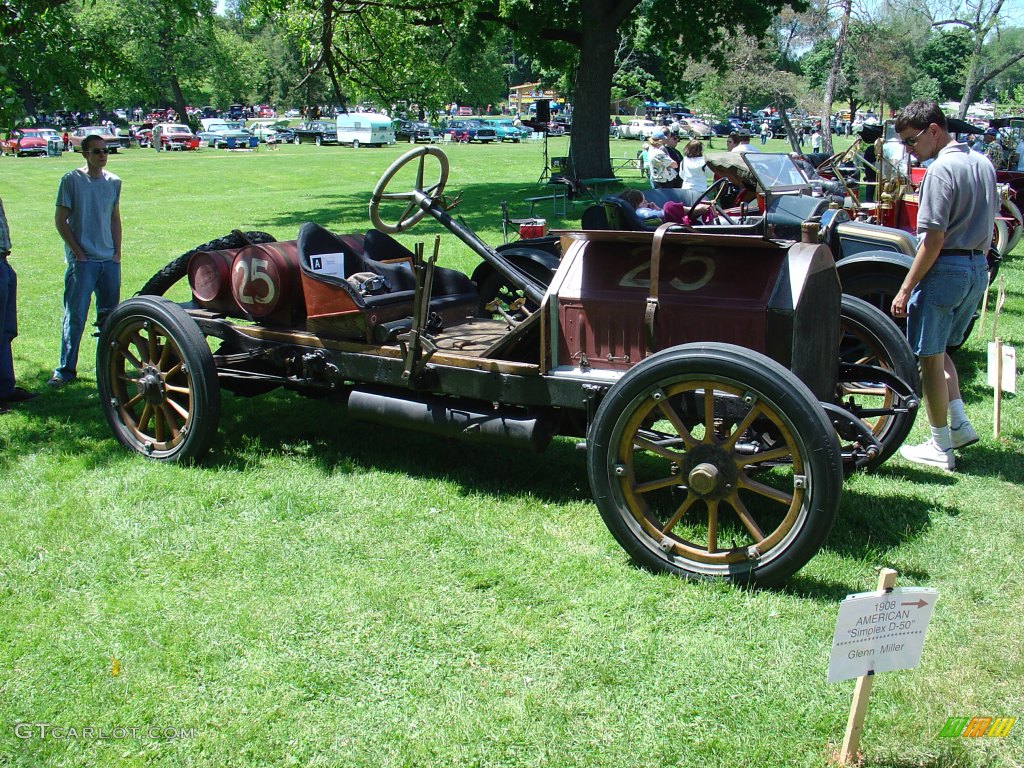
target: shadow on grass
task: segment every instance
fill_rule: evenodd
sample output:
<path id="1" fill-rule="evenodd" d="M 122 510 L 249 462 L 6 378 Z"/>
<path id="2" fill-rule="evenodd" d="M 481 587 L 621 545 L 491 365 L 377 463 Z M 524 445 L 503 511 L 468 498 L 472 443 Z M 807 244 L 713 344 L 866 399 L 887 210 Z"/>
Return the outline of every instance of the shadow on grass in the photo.
<path id="1" fill-rule="evenodd" d="M 555 439 L 541 455 L 517 447 L 472 443 L 400 428 L 391 428 L 350 419 L 343 405 L 327 399 L 310 399 L 278 392 L 249 400 L 224 394 L 220 438 L 203 464 L 241 470 L 252 466 L 253 441 L 243 439 L 256 432 L 260 455 L 292 455 L 301 452 L 322 474 L 358 474 L 368 468 L 426 479 L 444 480 L 455 483 L 466 492 L 500 496 L 528 494 L 547 503 L 558 504 L 590 500 L 584 457 L 569 439 Z"/>

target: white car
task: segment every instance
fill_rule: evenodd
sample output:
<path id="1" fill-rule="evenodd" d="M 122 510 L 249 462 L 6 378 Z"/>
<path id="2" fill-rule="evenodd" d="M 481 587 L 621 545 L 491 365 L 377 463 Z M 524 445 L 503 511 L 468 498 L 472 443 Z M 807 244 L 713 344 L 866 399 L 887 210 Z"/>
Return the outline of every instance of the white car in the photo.
<path id="1" fill-rule="evenodd" d="M 661 127 L 652 120 L 644 119 L 634 119 L 621 126 L 617 126 L 614 135 L 618 138 L 645 139 L 649 139 L 653 133 Z"/>
<path id="2" fill-rule="evenodd" d="M 251 134 L 255 136 L 262 142 L 266 142 L 269 137 L 276 137 L 280 129 L 286 127 L 281 118 L 258 118 L 249 122 L 247 128 Z"/>

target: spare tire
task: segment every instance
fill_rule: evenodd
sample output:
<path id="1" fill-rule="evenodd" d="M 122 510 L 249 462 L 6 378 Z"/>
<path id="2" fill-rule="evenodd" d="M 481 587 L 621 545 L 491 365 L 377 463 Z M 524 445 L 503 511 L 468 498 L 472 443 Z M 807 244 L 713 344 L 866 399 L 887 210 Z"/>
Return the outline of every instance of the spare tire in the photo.
<path id="1" fill-rule="evenodd" d="M 277 242 L 271 234 L 259 231 L 243 232 L 236 230 L 229 234 L 198 246 L 185 253 L 173 260 L 148 280 L 136 295 L 151 295 L 162 296 L 176 283 L 187 275 L 189 262 L 195 253 L 203 251 L 224 250 L 242 247 L 249 244 L 259 244 Z"/>

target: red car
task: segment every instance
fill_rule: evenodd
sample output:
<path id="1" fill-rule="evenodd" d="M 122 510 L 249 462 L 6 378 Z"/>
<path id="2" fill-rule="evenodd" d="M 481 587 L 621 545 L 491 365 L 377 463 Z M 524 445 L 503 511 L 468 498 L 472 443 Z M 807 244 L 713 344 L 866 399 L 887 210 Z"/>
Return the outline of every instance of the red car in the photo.
<path id="1" fill-rule="evenodd" d="M 25 129 L 18 129 L 11 131 L 6 139 L 0 140 L 0 155 L 7 154 L 19 157 L 29 155 L 47 156 L 47 140 L 52 137 L 60 138 L 58 133 L 54 129 L 46 128 L 29 128 Z"/>
<path id="2" fill-rule="evenodd" d="M 187 125 L 172 123 L 162 123 L 155 126 L 152 130 L 152 146 L 157 150 L 194 150 L 199 148 L 200 140 Z"/>

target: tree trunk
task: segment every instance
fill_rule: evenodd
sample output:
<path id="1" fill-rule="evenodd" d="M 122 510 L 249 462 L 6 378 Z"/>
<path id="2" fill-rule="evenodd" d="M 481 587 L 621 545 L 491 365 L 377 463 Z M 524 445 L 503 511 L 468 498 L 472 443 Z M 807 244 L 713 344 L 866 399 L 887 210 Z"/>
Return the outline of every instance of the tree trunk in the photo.
<path id="1" fill-rule="evenodd" d="M 965 118 L 968 110 L 977 93 L 979 85 L 979 74 L 982 40 L 975 29 L 975 36 L 974 44 L 965 80 L 964 91 L 960 104 L 957 117 L 961 119 Z"/>
<path id="2" fill-rule="evenodd" d="M 618 43 L 617 25 L 611 17 L 620 16 L 622 4 L 611 0 L 581 0 L 583 17 L 582 36 L 574 90 L 573 117 L 570 152 L 572 167 L 577 178 L 600 178 L 612 176 L 609 149 L 609 129 L 610 99 L 615 53 Z"/>
<path id="3" fill-rule="evenodd" d="M 833 154 L 831 123 L 831 114 L 836 85 L 841 72 L 843 54 L 847 39 L 851 12 L 852 0 L 844 0 L 842 15 L 834 53 L 831 65 L 824 89 L 822 113 L 823 127 L 822 150 L 829 155 Z"/>
<path id="4" fill-rule="evenodd" d="M 186 123 L 195 130 L 198 126 L 198 122 L 187 113 L 187 106 L 181 88 L 179 80 L 176 74 L 172 72 L 169 77 L 172 94 L 179 121 Z"/>
<path id="5" fill-rule="evenodd" d="M 802 154 L 797 134 L 790 120 L 784 105 L 780 104 L 778 112 L 784 127 L 793 152 Z"/>

